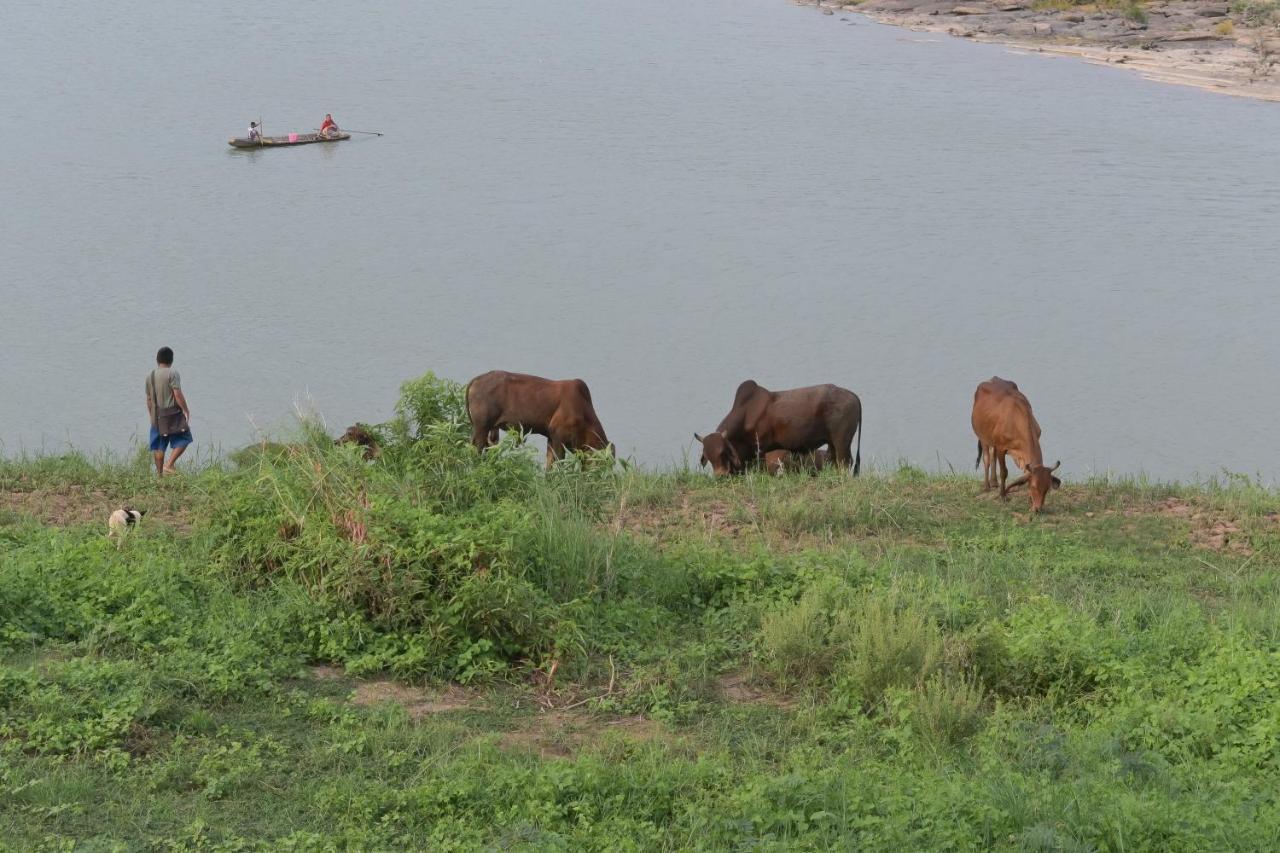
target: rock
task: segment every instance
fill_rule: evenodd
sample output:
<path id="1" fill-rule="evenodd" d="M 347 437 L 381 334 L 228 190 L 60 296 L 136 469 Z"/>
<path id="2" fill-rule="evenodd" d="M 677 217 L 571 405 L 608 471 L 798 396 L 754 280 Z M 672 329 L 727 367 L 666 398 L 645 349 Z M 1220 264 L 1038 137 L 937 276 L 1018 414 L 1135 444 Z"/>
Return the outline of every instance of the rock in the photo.
<path id="1" fill-rule="evenodd" d="M 1084 15 L 1076 13 L 1063 15 L 1062 20 L 1072 23 L 1083 23 L 1085 19 Z"/>
<path id="2" fill-rule="evenodd" d="M 1224 17 L 1228 14 L 1229 8 L 1225 5 L 1209 5 L 1203 6 L 1196 10 L 1195 14 L 1201 17 Z"/>
<path id="3" fill-rule="evenodd" d="M 1048 22 L 1042 22 L 1044 21 L 1034 23 L 1034 32 L 1038 35 L 1050 35 L 1053 31 L 1052 25 Z"/>
<path id="4" fill-rule="evenodd" d="M 985 14 L 989 10 L 972 6 L 961 6 L 952 7 L 951 14 L 960 16 L 979 15 Z"/>
<path id="5" fill-rule="evenodd" d="M 1001 4 L 996 7 L 1000 12 L 1010 12 L 1021 11 L 1027 9 L 1028 5 L 1022 2 L 1010 2 Z"/>
<path id="6" fill-rule="evenodd" d="M 822 14 L 827 15 L 833 15 L 834 13 L 831 8 L 823 7 L 821 10 Z"/>

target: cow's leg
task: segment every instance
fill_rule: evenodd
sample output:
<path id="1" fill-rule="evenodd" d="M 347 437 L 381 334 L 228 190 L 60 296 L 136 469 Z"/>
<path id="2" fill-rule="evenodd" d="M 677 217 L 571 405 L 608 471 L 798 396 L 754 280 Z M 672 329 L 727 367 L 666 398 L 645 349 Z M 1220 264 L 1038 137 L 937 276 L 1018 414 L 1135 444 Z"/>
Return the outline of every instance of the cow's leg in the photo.
<path id="1" fill-rule="evenodd" d="M 1000 490 L 999 494 L 1002 499 L 1007 499 L 1007 488 L 1006 486 L 1008 474 L 1006 458 L 1004 453 L 997 453 L 999 465 L 999 482 Z"/>
<path id="2" fill-rule="evenodd" d="M 562 436 L 555 432 L 551 432 L 547 440 L 546 465 L 549 470 L 555 462 L 565 457 L 566 445 Z"/>
<path id="3" fill-rule="evenodd" d="M 498 430 L 490 430 L 481 424 L 473 423 L 471 438 L 471 442 L 479 451 L 494 443 L 491 439 Z"/>
<path id="4" fill-rule="evenodd" d="M 844 472 L 851 468 L 853 464 L 853 457 L 852 450 L 853 436 L 841 436 L 828 442 L 832 460 L 837 470 Z M 809 460 L 812 464 L 816 457 L 817 450 L 809 451 Z"/>
<path id="5" fill-rule="evenodd" d="M 982 446 L 981 456 L 983 468 L 983 491 L 989 491 L 994 485 L 994 447 L 987 445 Z"/>

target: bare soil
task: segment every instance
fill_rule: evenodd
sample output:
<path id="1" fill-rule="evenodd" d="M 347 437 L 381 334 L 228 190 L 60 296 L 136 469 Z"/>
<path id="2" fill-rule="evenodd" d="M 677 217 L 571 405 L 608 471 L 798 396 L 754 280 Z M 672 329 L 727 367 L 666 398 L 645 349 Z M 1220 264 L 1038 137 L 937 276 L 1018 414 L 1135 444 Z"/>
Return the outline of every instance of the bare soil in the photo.
<path id="1" fill-rule="evenodd" d="M 191 525 L 191 512 L 186 508 L 161 505 L 165 500 L 154 494 L 142 495 L 119 495 L 104 490 L 75 485 L 67 485 L 51 488 L 38 488 L 27 491 L 0 491 L 0 511 L 6 510 L 19 515 L 33 518 L 48 526 L 66 527 L 93 524 L 100 525 L 105 535 L 109 515 L 118 508 L 128 506 L 145 511 L 142 527 L 157 525 L 183 533 L 189 532 Z"/>

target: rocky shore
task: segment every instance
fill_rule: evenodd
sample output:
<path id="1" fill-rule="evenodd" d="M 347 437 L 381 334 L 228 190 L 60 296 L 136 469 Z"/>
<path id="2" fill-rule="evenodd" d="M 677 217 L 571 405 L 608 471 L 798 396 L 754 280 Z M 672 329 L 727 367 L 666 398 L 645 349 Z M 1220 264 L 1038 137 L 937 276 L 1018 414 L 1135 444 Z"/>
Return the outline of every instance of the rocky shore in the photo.
<path id="1" fill-rule="evenodd" d="M 1065 0 L 869 0 L 856 4 L 826 0 L 793 0 L 828 15 L 863 14 L 878 22 L 983 41 L 1006 44 L 1033 52 L 1078 56 L 1089 62 L 1134 70 L 1148 79 L 1197 87 L 1227 94 L 1280 102 L 1280 74 L 1275 71 L 1280 55 L 1280 31 L 1275 26 L 1247 27 L 1227 2 L 1212 0 L 1176 0 L 1142 3 L 1131 0 L 1074 6 Z"/>

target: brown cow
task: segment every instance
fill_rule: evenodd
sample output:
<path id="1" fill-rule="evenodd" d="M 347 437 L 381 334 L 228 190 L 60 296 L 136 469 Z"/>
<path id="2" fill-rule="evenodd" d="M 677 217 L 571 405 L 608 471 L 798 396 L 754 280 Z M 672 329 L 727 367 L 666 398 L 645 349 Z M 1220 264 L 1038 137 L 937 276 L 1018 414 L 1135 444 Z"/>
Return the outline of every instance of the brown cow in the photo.
<path id="1" fill-rule="evenodd" d="M 779 476 L 789 472 L 801 472 L 815 474 L 830 464 L 830 452 L 826 449 L 821 449 L 810 453 L 800 454 L 785 450 L 776 450 L 767 452 L 764 457 L 764 468 L 768 473 Z"/>
<path id="2" fill-rule="evenodd" d="M 852 464 L 855 476 L 860 470 L 861 404 L 857 395 L 846 389 L 829 384 L 775 392 L 771 392 L 748 379 L 737 390 L 732 408 L 714 432 L 704 437 L 694 433 L 695 437 L 702 445 L 701 464 L 710 464 L 715 475 L 740 473 L 770 451 L 785 450 L 803 454 L 812 452 L 826 444 L 837 468 L 846 469 Z M 851 453 L 855 433 L 858 441 L 857 457 Z"/>
<path id="3" fill-rule="evenodd" d="M 471 380 L 466 387 L 466 406 L 472 425 L 472 443 L 480 449 L 496 444 L 501 429 L 517 429 L 547 437 L 547 466 L 551 466 L 555 460 L 564 458 L 567 451 L 612 449 L 594 409 L 588 387 L 581 379 L 551 380 L 539 377 L 502 371 L 490 371 Z"/>
<path id="4" fill-rule="evenodd" d="M 1045 466 L 1039 440 L 1042 433 L 1028 400 L 1013 382 L 996 377 L 977 385 L 971 419 L 973 429 L 978 438 L 978 459 L 974 466 L 984 462 L 984 491 L 995 486 L 995 469 L 998 461 L 1000 496 L 1006 499 L 1008 492 L 1024 484 L 1028 484 L 1032 513 L 1041 511 L 1049 490 L 1060 487 L 1061 481 L 1051 473 L 1059 468 L 1060 461 L 1051 467 Z M 1024 473 L 1011 484 L 1005 485 L 1008 475 L 1005 454 L 1010 454 Z"/>
<path id="5" fill-rule="evenodd" d="M 358 423 L 347 428 L 343 435 L 335 440 L 335 444 L 358 444 L 364 448 L 363 457 L 367 462 L 377 458 L 381 452 L 378 438 L 370 428 L 363 424 Z"/>

